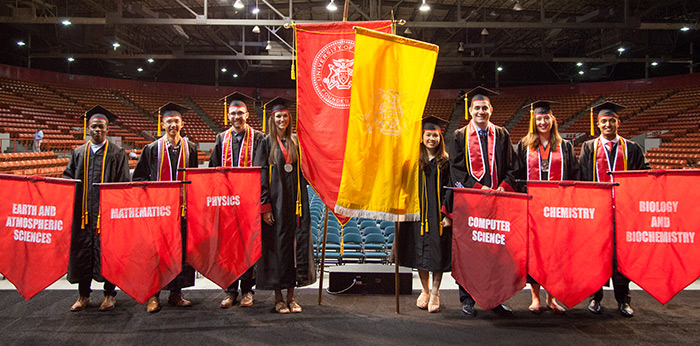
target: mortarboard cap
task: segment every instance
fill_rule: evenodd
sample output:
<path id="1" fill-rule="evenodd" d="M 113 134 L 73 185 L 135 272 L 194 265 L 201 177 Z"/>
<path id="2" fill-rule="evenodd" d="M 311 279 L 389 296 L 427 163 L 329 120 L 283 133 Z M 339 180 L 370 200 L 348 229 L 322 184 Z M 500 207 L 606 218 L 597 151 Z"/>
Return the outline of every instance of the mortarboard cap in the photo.
<path id="1" fill-rule="evenodd" d="M 92 108 L 85 113 L 81 118 L 87 120 L 88 122 L 94 118 L 98 118 L 106 120 L 109 122 L 112 122 L 117 119 L 117 116 L 101 106 L 97 105 Z"/>
<path id="2" fill-rule="evenodd" d="M 438 130 L 442 131 L 442 128 L 448 124 L 448 121 L 442 119 L 434 116 L 428 116 L 422 119 L 422 128 L 424 131 L 427 130 Z"/>
<path id="3" fill-rule="evenodd" d="M 268 108 L 270 111 L 270 115 L 274 114 L 274 112 L 281 111 L 289 111 L 289 105 L 288 107 L 289 100 L 281 97 L 276 97 L 263 105 L 263 131 L 266 131 L 266 118 L 267 120 L 266 112 Z"/>
<path id="4" fill-rule="evenodd" d="M 526 105 L 521 108 L 530 108 L 530 121 L 529 132 L 534 134 L 534 119 L 536 114 L 551 114 L 551 106 L 559 104 L 559 102 L 543 100 L 538 100 Z"/>
<path id="5" fill-rule="evenodd" d="M 168 102 L 168 103 L 160 107 L 159 109 L 160 115 L 161 113 L 161 118 L 165 118 L 171 116 L 178 116 L 182 118 L 182 114 L 183 114 L 190 110 L 190 109 L 186 107 L 172 102 Z"/>

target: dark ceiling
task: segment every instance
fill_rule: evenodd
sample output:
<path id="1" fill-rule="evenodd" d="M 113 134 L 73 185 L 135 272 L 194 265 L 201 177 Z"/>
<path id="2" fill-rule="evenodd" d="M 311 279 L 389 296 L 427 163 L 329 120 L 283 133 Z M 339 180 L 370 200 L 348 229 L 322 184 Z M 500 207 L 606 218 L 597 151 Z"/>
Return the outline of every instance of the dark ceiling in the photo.
<path id="1" fill-rule="evenodd" d="M 491 86 L 512 86 L 631 79 L 689 73 L 699 69 L 700 0 L 655 1 L 611 0 L 426 0 L 431 10 L 424 12 L 419 10 L 422 0 L 349 0 L 349 21 L 384 19 L 404 19 L 406 24 L 398 27 L 398 34 L 440 45 L 440 50 L 433 88 L 461 88 L 479 84 Z M 297 22 L 342 20 L 343 0 L 334 0 L 339 9 L 331 13 L 326 7 L 330 0 L 241 0 L 245 8 L 234 9 L 232 0 L 150 0 L 140 1 L 62 0 L 0 0 L 0 63 L 63 72 L 140 80 L 220 85 L 294 88 L 294 82 L 289 79 L 292 30 L 283 28 L 284 23 Z M 261 11 L 256 15 L 251 12 L 257 5 Z M 258 24 L 261 33 L 251 31 Z M 60 24 L 69 19 L 70 25 Z"/>

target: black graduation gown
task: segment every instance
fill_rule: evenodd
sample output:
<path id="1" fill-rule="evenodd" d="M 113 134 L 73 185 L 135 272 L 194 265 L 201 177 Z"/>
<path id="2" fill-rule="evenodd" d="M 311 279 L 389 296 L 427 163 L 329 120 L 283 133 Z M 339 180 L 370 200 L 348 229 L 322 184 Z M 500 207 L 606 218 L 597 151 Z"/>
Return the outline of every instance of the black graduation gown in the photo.
<path id="1" fill-rule="evenodd" d="M 443 216 L 438 206 L 437 185 L 437 159 L 431 159 L 429 168 L 425 173 L 426 180 L 425 184 L 427 192 L 427 218 L 429 231 L 421 235 L 421 222 L 401 222 L 397 245 L 399 248 L 398 253 L 400 265 L 433 272 L 451 272 L 452 227 L 445 227 L 440 237 L 439 226 L 442 220 Z M 449 162 L 446 162 L 440 170 L 440 195 L 443 205 L 446 198 L 444 186 L 451 186 Z M 424 199 L 423 180 L 423 169 L 419 175 L 419 192 L 421 207 L 421 219 L 426 207 Z"/>
<path id="2" fill-rule="evenodd" d="M 157 181 L 159 168 L 158 155 L 158 151 L 159 141 L 154 141 L 144 147 L 134 170 L 132 178 L 133 181 Z M 182 272 L 171 282 L 162 289 L 169 290 L 195 286 L 195 270 L 185 262 L 186 252 L 186 242 L 187 236 L 186 221 L 186 217 L 181 217 L 181 231 L 183 250 L 183 259 Z M 188 168 L 194 168 L 198 167 L 198 161 L 196 145 L 188 140 L 187 142 L 189 154 L 189 159 L 185 166 Z M 171 172 L 171 176 L 177 176 L 177 164 L 181 149 L 175 150 L 169 147 L 168 152 L 172 163 Z"/>
<path id="3" fill-rule="evenodd" d="M 561 146 L 562 148 L 562 157 L 564 168 L 562 174 L 562 180 L 579 180 L 580 174 L 579 164 L 575 154 L 572 142 L 564 139 Z M 514 177 L 517 179 L 528 180 L 527 171 L 527 160 L 529 148 L 524 145 L 522 139 L 517 145 L 514 163 Z M 516 183 L 516 191 L 525 193 L 527 190 L 526 184 L 522 183 Z M 548 174 L 541 172 L 540 180 L 549 180 Z"/>
<path id="4" fill-rule="evenodd" d="M 209 162 L 209 167 L 221 167 L 222 165 L 221 158 L 223 146 L 222 144 L 224 137 L 225 131 L 220 133 L 216 135 L 215 143 Z M 265 136 L 264 133 L 257 130 L 253 130 L 253 162 L 255 162 L 257 153 L 257 149 Z M 239 158 L 240 146 L 234 137 L 236 131 L 233 131 L 231 138 L 232 145 L 233 157 L 234 166 L 236 166 Z"/>
<path id="5" fill-rule="evenodd" d="M 73 150 L 67 166 L 63 173 L 63 178 L 82 180 L 77 186 L 75 200 L 68 274 L 68 281 L 72 283 L 78 283 L 81 278 L 90 277 L 101 283 L 105 279 L 101 274 L 101 261 L 100 236 L 96 231 L 100 195 L 99 188 L 91 185 L 100 182 L 103 155 L 105 151 L 104 146 L 94 153 L 90 147 L 90 142 L 88 142 Z M 104 182 L 129 182 L 130 178 L 128 162 L 128 157 L 123 149 L 110 141 L 105 159 Z M 87 145 L 89 159 L 87 197 L 88 223 L 83 230 L 81 224 L 83 180 L 84 170 L 84 154 Z"/>
<path id="6" fill-rule="evenodd" d="M 596 181 L 593 171 L 596 160 L 594 156 L 594 149 L 595 139 L 587 141 L 582 145 L 579 162 L 581 172 L 580 176 L 582 181 Z M 640 145 L 629 140 L 625 140 L 626 144 L 628 145 L 627 170 L 646 170 L 650 169 L 650 166 L 643 154 L 643 150 Z M 620 144 L 614 146 L 613 151 L 610 156 L 615 157 Z M 606 174 L 607 168 L 604 172 L 601 168 L 601 174 Z"/>
<path id="7" fill-rule="evenodd" d="M 485 183 L 486 175 L 478 182 L 467 170 L 466 166 L 465 147 L 465 136 L 469 125 L 459 129 L 454 132 L 453 141 L 449 151 L 450 167 L 452 183 L 455 184 L 459 183 L 466 188 L 470 188 L 479 187 Z M 495 128 L 496 137 L 495 154 L 495 162 L 497 170 L 497 186 L 508 185 L 514 190 L 513 162 L 514 160 L 514 152 L 509 133 L 505 128 L 493 125 Z M 452 190 L 447 190 L 446 194 L 448 197 L 445 205 L 445 209 L 450 215 L 452 212 Z"/>
<path id="8" fill-rule="evenodd" d="M 310 222 L 307 182 L 302 175 L 298 175 L 297 163 L 294 163 L 292 172 L 288 173 L 283 169 L 285 162 L 284 156 L 280 154 L 276 163 L 270 167 L 268 160 L 271 149 L 271 144 L 268 135 L 259 146 L 254 165 L 262 166 L 261 185 L 261 204 L 264 210 L 268 204 L 272 211 L 275 222 L 273 227 L 262 221 L 262 255 L 257 265 L 256 287 L 260 289 L 286 289 L 309 285 L 316 281 L 316 275 L 313 258 L 313 252 Z M 302 215 L 297 224 L 296 205 L 298 187 L 301 193 Z"/>

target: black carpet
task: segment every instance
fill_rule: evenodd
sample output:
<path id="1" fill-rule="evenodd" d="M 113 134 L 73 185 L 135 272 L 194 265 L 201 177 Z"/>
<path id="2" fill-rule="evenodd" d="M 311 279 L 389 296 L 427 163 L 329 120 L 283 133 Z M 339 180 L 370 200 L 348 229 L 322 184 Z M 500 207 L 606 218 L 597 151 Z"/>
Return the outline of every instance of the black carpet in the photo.
<path id="1" fill-rule="evenodd" d="M 100 312 L 97 307 L 103 298 L 101 292 L 94 291 L 90 308 L 81 312 L 70 312 L 69 308 L 77 298 L 77 291 L 44 291 L 26 303 L 16 291 L 0 291 L 0 345 L 186 345 L 263 344 L 351 344 L 356 345 L 411 344 L 429 345 L 436 344 L 625 344 L 699 344 L 700 340 L 700 291 L 683 291 L 664 307 L 642 291 L 632 291 L 632 305 L 637 310 L 634 318 L 624 318 L 614 308 L 615 302 L 611 291 L 607 291 L 603 304 L 606 309 L 601 316 L 588 313 L 584 302 L 562 316 L 556 316 L 550 310 L 536 316 L 528 311 L 530 291 L 522 291 L 506 303 L 516 311 L 513 317 L 503 319 L 494 313 L 478 310 L 477 318 L 467 318 L 461 312 L 456 290 L 441 291 L 442 311 L 434 315 L 414 307 L 417 294 L 401 297 L 401 314 L 395 314 L 394 296 L 335 296 L 324 293 L 322 306 L 317 306 L 317 290 L 297 290 L 297 300 L 305 310 L 300 314 L 281 315 L 272 312 L 274 300 L 271 291 L 257 291 L 255 307 L 245 308 L 220 309 L 218 305 L 223 296 L 223 292 L 211 290 L 185 291 L 185 296 L 195 304 L 190 308 L 175 308 L 165 305 L 159 313 L 147 314 L 144 307 L 120 292 L 117 297 L 117 307 L 112 312 Z M 168 299 L 165 291 L 161 298 Z"/>

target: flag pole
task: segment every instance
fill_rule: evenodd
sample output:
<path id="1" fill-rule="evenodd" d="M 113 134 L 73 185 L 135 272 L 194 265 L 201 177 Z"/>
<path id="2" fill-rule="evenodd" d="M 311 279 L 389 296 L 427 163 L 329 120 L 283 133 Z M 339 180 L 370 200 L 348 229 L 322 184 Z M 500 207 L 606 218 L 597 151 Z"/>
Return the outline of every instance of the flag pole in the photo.
<path id="1" fill-rule="evenodd" d="M 398 245 L 398 239 L 400 228 L 400 223 L 395 221 L 394 243 L 392 246 L 392 250 L 394 259 L 395 271 L 395 311 L 398 315 L 400 313 L 399 294 L 400 289 L 399 280 L 399 265 L 398 248 L 397 243 Z"/>
<path id="2" fill-rule="evenodd" d="M 322 244 L 322 251 L 320 271 L 319 287 L 318 294 L 318 305 L 322 305 L 322 297 L 323 281 L 324 275 L 325 259 L 326 249 L 327 235 L 328 221 L 329 213 L 329 209 L 326 205 L 325 210 L 325 214 L 323 231 Z"/>
<path id="3" fill-rule="evenodd" d="M 349 9 L 349 0 L 345 0 L 344 5 L 343 20 L 341 21 L 345 22 L 347 21 Z"/>

